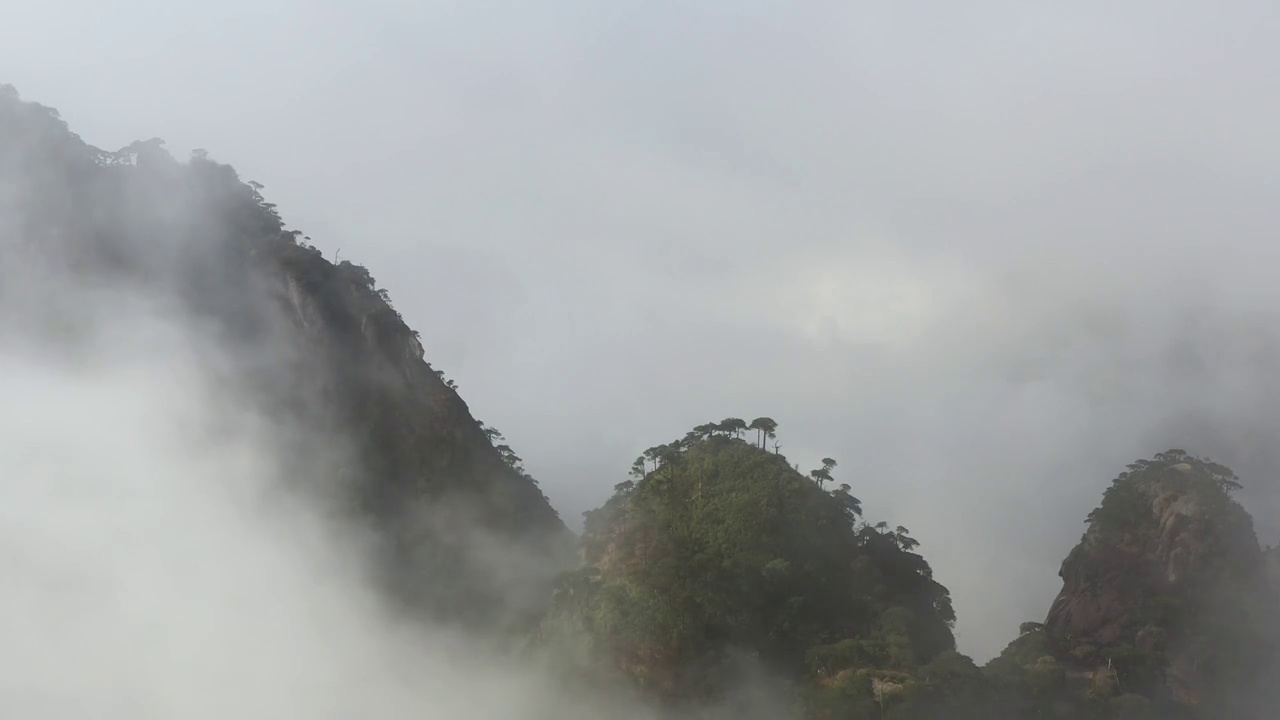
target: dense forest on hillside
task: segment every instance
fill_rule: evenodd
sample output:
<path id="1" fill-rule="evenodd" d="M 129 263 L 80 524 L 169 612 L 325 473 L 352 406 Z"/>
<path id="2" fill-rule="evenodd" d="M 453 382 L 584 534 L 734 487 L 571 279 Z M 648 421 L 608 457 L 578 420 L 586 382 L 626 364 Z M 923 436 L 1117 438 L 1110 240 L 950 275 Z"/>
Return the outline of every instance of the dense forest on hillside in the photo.
<path id="1" fill-rule="evenodd" d="M 606 505 L 588 514 L 583 539 L 584 567 L 563 577 L 561 611 L 573 611 L 612 664 L 628 672 L 663 699 L 696 698 L 722 694 L 729 681 L 716 675 L 727 670 L 731 653 L 747 651 L 771 670 L 795 677 L 811 671 L 828 675 L 853 665 L 870 665 L 891 673 L 911 670 L 955 648 L 951 628 L 955 618 L 947 590 L 935 581 L 906 528 L 862 521 L 862 506 L 845 482 L 829 488 L 837 462 L 828 458 L 806 478 L 782 457 L 742 438 L 746 422 L 730 419 L 697 428 L 680 440 L 652 449 L 636 462 L 634 479 L 621 482 Z M 752 425 L 776 424 L 764 417 Z"/>
<path id="2" fill-rule="evenodd" d="M 492 563 L 462 531 L 481 529 L 546 559 L 545 578 L 570 559 L 569 534 L 548 500 L 497 431 L 474 418 L 452 382 L 424 361 L 424 348 L 367 269 L 350 261 L 330 262 L 300 231 L 288 229 L 258 183 L 240 179 L 234 169 L 198 149 L 183 163 L 169 156 L 160 138 L 133 143 L 115 152 L 94 148 L 70 131 L 55 109 L 22 100 L 14 88 L 0 85 L 0 212 L 5 232 L 0 248 L 5 266 L 33 271 L 6 278 L 0 297 L 26 313 L 10 321 L 68 330 L 57 336 L 70 353 L 85 324 L 111 309 L 101 302 L 126 302 L 118 293 L 57 293 L 57 289 L 125 288 L 179 311 L 226 354 L 233 366 L 226 389 L 286 426 L 297 428 L 298 477 L 325 477 L 353 517 L 366 521 L 384 539 L 385 579 L 407 603 L 485 626 L 519 594 L 481 567 Z M 517 616 L 538 602 L 521 595 Z M 37 268 L 59 281 L 33 279 Z"/>
<path id="3" fill-rule="evenodd" d="M 1249 514 L 1232 498 L 1241 481 L 1224 465 L 1174 449 L 1134 463 L 1114 479 L 1061 568 L 1062 591 L 1041 619 L 1010 619 L 1010 644 L 981 668 L 956 650 L 952 601 L 907 528 L 879 517 L 856 497 L 870 480 L 830 457 L 805 473 L 780 452 L 776 420 L 730 418 L 697 426 L 674 441 L 650 447 L 616 478 L 599 479 L 613 496 L 586 516 L 582 536 L 573 539 L 503 433 L 475 419 L 452 382 L 423 359 L 427 351 L 365 267 L 331 262 L 299 231 L 289 229 L 257 185 L 201 150 L 178 162 L 156 138 L 109 152 L 84 144 L 50 108 L 21 100 L 12 87 L 0 86 L 0 262 L 41 268 L 81 284 L 140 288 L 179 305 L 235 362 L 232 389 L 300 432 L 294 448 L 301 478 L 334 476 L 344 509 L 379 532 L 386 589 L 418 613 L 501 637 L 522 651 L 565 672 L 566 682 L 609 688 L 674 716 L 725 707 L 748 686 L 769 680 L 772 695 L 796 718 L 1005 719 L 1270 718 L 1280 649 L 1280 553 L 1259 547 Z M 67 353 L 75 353 L 76 329 L 103 311 L 16 281 L 0 286 L 0 301 L 22 297 L 32 316 L 3 319 L 58 329 Z M 339 466 L 306 466 L 307 457 L 327 457 L 330 444 L 343 445 Z"/>
<path id="4" fill-rule="evenodd" d="M 849 483 L 837 483 L 834 459 L 804 475 L 759 439 L 744 438 L 745 422 L 732 418 L 699 426 L 675 442 L 650 448 L 604 505 L 587 516 L 581 568 L 562 575 L 546 632 L 577 637 L 595 663 L 621 672 L 666 706 L 705 703 L 733 692 L 747 661 L 789 680 L 797 690 L 790 709 L 801 718 L 1170 718 L 1263 717 L 1280 647 L 1280 596 L 1277 592 L 1274 554 L 1259 549 L 1248 514 L 1230 497 L 1240 482 L 1226 466 L 1174 449 L 1134 463 L 1113 482 L 1062 569 L 1064 588 L 1043 621 L 1012 622 L 1018 635 L 1002 654 L 981 668 L 956 651 L 950 629 L 955 618 L 946 588 L 937 582 L 906 528 L 866 519 Z M 750 425 L 776 431 L 776 423 L 763 417 Z"/>

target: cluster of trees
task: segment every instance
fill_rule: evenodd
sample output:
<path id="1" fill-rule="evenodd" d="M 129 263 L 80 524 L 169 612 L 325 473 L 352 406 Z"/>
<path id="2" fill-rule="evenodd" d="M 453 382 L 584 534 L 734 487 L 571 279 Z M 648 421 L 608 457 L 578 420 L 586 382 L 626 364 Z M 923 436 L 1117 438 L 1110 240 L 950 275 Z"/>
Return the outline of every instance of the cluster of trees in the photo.
<path id="1" fill-rule="evenodd" d="M 1202 458 L 1193 456 L 1181 449 L 1174 448 L 1157 454 L 1151 459 L 1140 459 L 1128 465 L 1126 472 L 1121 473 L 1117 480 L 1122 482 L 1136 473 L 1155 471 L 1182 465 L 1188 466 L 1191 470 L 1200 472 L 1223 492 L 1228 495 L 1242 488 L 1238 477 L 1233 470 L 1206 457 Z"/>
<path id="2" fill-rule="evenodd" d="M 479 425 L 491 444 L 497 452 L 503 463 L 514 471 L 522 478 L 536 485 L 538 481 L 523 467 L 523 461 L 506 442 L 506 438 L 494 427 L 485 425 L 482 421 Z"/>
<path id="3" fill-rule="evenodd" d="M 449 389 L 457 390 L 458 387 L 455 381 L 446 377 L 443 371 L 435 368 L 433 371 L 444 383 Z"/>
<path id="4" fill-rule="evenodd" d="M 763 449 L 769 440 L 776 440 L 777 422 L 767 417 L 758 417 L 749 423 L 742 419 L 730 417 L 718 422 L 711 422 L 700 424 L 689 431 L 681 438 L 666 444 L 653 446 L 645 450 L 633 463 L 630 474 L 633 478 L 641 478 L 649 471 L 656 470 L 667 460 L 679 453 L 701 442 L 713 437 L 740 439 L 750 430 L 755 430 L 757 434 L 756 445 Z M 781 447 L 775 442 L 774 449 L 776 455 Z"/>
<path id="5" fill-rule="evenodd" d="M 688 449 L 713 438 L 721 438 L 742 441 L 748 432 L 753 430 L 757 433 L 752 446 L 764 450 L 769 442 L 773 440 L 773 454 L 781 457 L 780 445 L 777 441 L 778 423 L 770 417 L 762 416 L 756 418 L 749 423 L 740 418 L 730 417 L 717 422 L 703 423 L 690 430 L 681 438 L 668 443 L 650 447 L 634 460 L 629 473 L 631 479 L 617 485 L 615 489 L 630 488 L 636 480 L 646 477 L 648 473 L 656 471 Z M 863 513 L 861 501 L 851 494 L 852 487 L 848 484 L 841 483 L 832 492 L 852 524 L 856 523 Z M 821 459 L 821 467 L 809 471 L 808 476 L 820 489 L 828 482 L 834 483 L 833 471 L 838 465 L 836 460 L 826 457 Z M 906 537 L 906 544 L 914 547 L 915 540 Z M 900 535 L 905 536 L 906 529 L 899 526 Z M 876 525 L 875 530 L 885 529 Z"/>
<path id="6" fill-rule="evenodd" d="M 672 703 L 712 698 L 733 684 L 731 659 L 745 653 L 780 676 L 817 688 L 848 668 L 840 663 L 854 656 L 887 673 L 904 673 L 954 648 L 949 591 L 935 580 L 906 528 L 867 522 L 847 483 L 828 491 L 837 465 L 830 457 L 806 477 L 765 444 L 776 437 L 777 423 L 766 417 L 750 423 L 732 418 L 698 426 L 678 440 L 651 448 L 637 460 L 631 475 L 602 507 L 587 514 L 583 540 L 584 567 L 563 576 L 553 618 L 557 627 L 572 626 L 591 639 L 597 660 L 637 680 L 652 694 Z M 757 437 L 743 439 L 754 428 Z"/>

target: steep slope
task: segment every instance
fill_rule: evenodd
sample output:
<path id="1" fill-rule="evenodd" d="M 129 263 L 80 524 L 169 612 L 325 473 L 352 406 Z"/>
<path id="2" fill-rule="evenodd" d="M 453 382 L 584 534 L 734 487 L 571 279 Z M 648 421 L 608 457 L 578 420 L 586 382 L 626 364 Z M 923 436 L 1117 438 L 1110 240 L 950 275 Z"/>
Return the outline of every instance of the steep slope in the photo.
<path id="1" fill-rule="evenodd" d="M 354 516 L 366 518 L 386 542 L 386 578 L 410 600 L 452 618 L 488 622 L 528 577 L 551 576 L 571 538 L 548 501 L 510 453 L 493 447 L 493 433 L 475 420 L 454 388 L 425 362 L 423 347 L 363 266 L 328 261 L 296 231 L 288 230 L 257 184 L 242 182 L 231 167 L 214 162 L 200 150 L 185 164 L 170 158 L 158 140 L 136 143 L 115 153 L 98 150 L 71 133 L 53 109 L 22 101 L 11 87 L 0 88 L 0 262 L 27 271 L 9 274 L 0 286 L 7 322 L 66 329 L 61 340 L 74 346 L 78 330 L 110 317 L 110 303 L 145 299 L 197 329 L 228 361 L 228 389 L 296 431 L 300 475 L 329 476 L 330 484 L 312 490 L 335 494 Z M 516 559 L 492 548 L 511 544 L 528 553 Z M 65 288 L 100 288 L 91 301 Z M 33 279 L 39 273 L 60 279 L 56 284 Z M 307 452 L 326 458 L 306 465 Z"/>
<path id="2" fill-rule="evenodd" d="M 1024 623 L 1023 633 L 992 666 L 997 671 L 1016 674 L 1018 666 L 1057 672 L 1064 702 L 1086 708 L 1122 701 L 1133 706 L 1145 705 L 1162 717 L 1256 717 L 1264 679 L 1274 671 L 1280 624 L 1280 597 L 1274 590 L 1267 562 L 1255 536 L 1250 517 L 1229 494 L 1239 486 L 1233 472 L 1221 465 L 1172 450 L 1133 464 L 1115 480 L 1088 519 L 1088 529 L 1061 566 L 1062 588 L 1043 623 Z"/>
<path id="3" fill-rule="evenodd" d="M 555 576 L 572 562 L 572 536 L 497 432 L 478 423 L 452 385 L 426 363 L 423 345 L 363 266 L 330 262 L 298 232 L 287 229 L 258 186 L 200 152 L 179 163 L 154 139 L 108 153 L 83 143 L 49 108 L 21 101 L 13 89 L 0 85 L 0 334 L 26 326 L 70 357 L 84 350 L 87 330 L 111 332 L 110 318 L 140 302 L 156 307 L 204 339 L 226 381 L 228 402 L 248 403 L 277 421 L 297 490 L 323 494 L 382 539 L 383 578 L 407 603 L 445 619 L 488 628 L 507 622 L 536 626 L 538 641 L 573 647 L 589 681 L 600 682 L 602 668 L 660 703 L 702 705 L 764 678 L 781 679 L 802 717 L 948 718 L 1267 718 L 1280 699 L 1280 550 L 1259 549 L 1250 517 L 1230 496 L 1238 481 L 1228 468 L 1173 450 L 1136 463 L 1115 479 L 1060 571 L 1064 586 L 1042 622 L 1025 623 L 1003 654 L 981 669 L 955 651 L 950 600 L 905 529 L 866 521 L 849 485 L 835 485 L 833 460 L 805 476 L 763 445 L 777 428 L 769 418 L 705 423 L 675 442 L 650 448 L 604 506 L 588 515 L 578 569 Z"/>
<path id="4" fill-rule="evenodd" d="M 695 703 L 722 696 L 752 664 L 813 691 L 806 704 L 833 712 L 871 702 L 876 694 L 903 691 L 917 668 L 954 650 L 949 592 L 935 580 L 905 529 L 863 522 L 861 506 L 846 484 L 827 489 L 835 463 L 830 460 L 805 478 L 785 458 L 738 437 L 745 423 L 731 419 L 697 428 L 680 441 L 651 449 L 603 507 L 588 514 L 583 541 L 584 569 L 565 577 L 560 590 L 561 621 L 568 617 L 592 642 L 595 657 L 637 681 L 647 694 L 668 703 Z"/>

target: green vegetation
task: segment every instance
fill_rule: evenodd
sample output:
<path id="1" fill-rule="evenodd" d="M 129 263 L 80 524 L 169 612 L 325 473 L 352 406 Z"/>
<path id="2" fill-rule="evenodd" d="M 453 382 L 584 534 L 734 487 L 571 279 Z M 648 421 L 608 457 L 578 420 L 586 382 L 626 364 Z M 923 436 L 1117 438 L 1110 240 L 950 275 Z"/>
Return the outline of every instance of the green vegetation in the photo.
<path id="1" fill-rule="evenodd" d="M 1172 718 L 1255 717 L 1261 674 L 1276 661 L 1277 638 L 1258 628 L 1277 628 L 1277 595 L 1261 574 L 1262 562 L 1248 517 L 1230 496 L 1239 481 L 1225 466 L 1172 450 L 1134 464 L 1116 480 L 1087 520 L 1086 536 L 1063 565 L 1064 589 L 1045 622 L 1024 622 L 1005 651 L 982 668 L 954 650 L 950 596 L 935 580 L 906 528 L 867 520 L 849 482 L 835 485 L 839 464 L 831 457 L 802 475 L 780 453 L 764 450 L 764 438 L 776 434 L 776 422 L 743 439 L 743 422 L 730 418 L 696 427 L 679 440 L 647 449 L 604 506 L 587 514 L 582 568 L 562 575 L 543 636 L 576 637 L 582 662 L 629 677 L 644 694 L 668 706 L 703 706 L 733 690 L 746 659 L 791 682 L 796 718 L 986 719 L 1077 718 L 1103 720 Z"/>
<path id="2" fill-rule="evenodd" d="M 54 110 L 21 100 L 11 87 L 0 85 L 0 176 L 6 220 L 22 242 L 0 246 L 0 253 L 25 253 L 85 282 L 156 289 L 171 296 L 233 356 L 288 346 L 272 363 L 245 362 L 235 368 L 262 408 L 323 437 L 350 441 L 350 466 L 338 469 L 351 508 L 387 536 L 387 583 L 428 613 L 491 630 L 498 624 L 520 637 L 532 626 L 536 647 L 553 648 L 591 683 L 621 681 L 646 698 L 685 710 L 709 707 L 761 672 L 786 682 L 797 717 L 895 720 L 1226 718 L 1270 718 L 1273 673 L 1280 659 L 1280 551 L 1259 549 L 1249 514 L 1231 497 L 1241 484 L 1230 468 L 1176 449 L 1134 463 L 1114 479 L 1061 568 L 1063 589 L 1042 621 L 1023 622 L 1002 654 L 981 668 L 955 650 L 952 603 L 905 526 L 865 519 L 858 468 L 828 457 L 803 474 L 782 455 L 776 420 L 730 418 L 698 425 L 677 440 L 645 449 L 602 507 L 587 513 L 579 567 L 562 573 L 567 531 L 503 434 L 475 420 L 450 379 L 423 361 L 423 346 L 366 267 L 328 260 L 300 231 L 287 229 L 261 187 L 198 149 L 186 163 L 171 159 L 157 138 L 111 152 L 95 149 L 70 132 Z M 477 527 L 515 558 L 503 558 L 532 577 L 528 601 L 512 612 L 511 588 L 474 557 Z"/>
<path id="3" fill-rule="evenodd" d="M 777 422 L 762 417 L 749 425 L 736 417 L 698 426 L 679 440 L 647 449 L 632 465 L 632 479 L 619 484 L 604 506 L 587 514 L 583 540 L 584 568 L 562 577 L 560 613 L 574 614 L 599 656 L 663 700 L 677 702 L 716 697 L 730 686 L 734 658 L 749 657 L 771 671 L 818 688 L 837 684 L 854 705 L 871 697 L 870 684 L 855 694 L 846 686 L 850 669 L 871 668 L 888 676 L 907 675 L 954 648 L 954 615 L 947 589 L 936 582 L 906 528 L 866 522 L 848 483 L 828 491 L 838 463 L 828 457 L 807 477 L 791 467 L 783 455 L 762 448 L 776 434 Z M 754 425 L 756 438 L 743 438 Z"/>
<path id="4" fill-rule="evenodd" d="M 197 149 L 185 163 L 170 157 L 159 138 L 133 143 L 113 153 L 94 148 L 70 132 L 55 110 L 21 100 L 13 87 L 0 85 L 0 202 L 5 228 L 22 240 L 0 246 L 0 253 L 15 252 L 85 285 L 137 288 L 189 317 L 193 328 L 209 333 L 236 363 L 236 389 L 247 389 L 246 400 L 324 446 L 337 437 L 351 453 L 337 473 L 343 507 L 387 536 L 386 581 L 410 600 L 444 616 L 487 625 L 508 602 L 506 589 L 475 566 L 470 539 L 446 520 L 466 517 L 470 531 L 478 529 L 552 558 L 571 540 L 560 519 L 508 444 L 497 443 L 471 415 L 452 383 L 424 362 L 422 345 L 368 269 L 351 261 L 331 262 L 300 231 L 288 229 L 260 183 L 242 181 L 233 168 Z M 547 579 L 564 564 L 548 559 Z"/>

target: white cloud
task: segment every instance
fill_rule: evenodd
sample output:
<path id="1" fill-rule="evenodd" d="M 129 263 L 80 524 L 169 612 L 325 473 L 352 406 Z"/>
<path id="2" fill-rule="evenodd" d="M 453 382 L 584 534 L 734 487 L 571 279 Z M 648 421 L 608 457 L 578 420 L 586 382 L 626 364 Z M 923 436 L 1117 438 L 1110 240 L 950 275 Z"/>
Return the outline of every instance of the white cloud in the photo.
<path id="1" fill-rule="evenodd" d="M 554 8 L 483 4 L 374 2 L 353 9 L 337 4 L 218 5 L 195 14 L 139 1 L 111 7 L 72 1 L 30 5 L 0 29 L 11 79 L 26 96 L 58 107 L 85 139 L 110 146 L 158 134 L 180 147 L 202 146 L 262 183 L 290 222 L 371 269 L 424 339 L 428 359 L 457 379 L 476 414 L 503 429 L 570 522 L 625 474 L 631 448 L 679 435 L 690 424 L 728 414 L 769 413 L 783 422 L 783 440 L 837 457 L 869 507 L 913 528 L 942 580 L 956 588 L 963 649 L 989 655 L 1015 631 L 1007 618 L 1034 619 L 1057 586 L 1056 568 L 1107 481 L 1127 460 L 1177 443 L 1241 466 L 1259 522 L 1275 527 L 1279 462 L 1260 440 L 1276 432 L 1272 316 L 1279 203 L 1275 199 L 1278 39 L 1270 2 L 1032 5 L 993 0 L 972 4 L 877 5 L 815 2 L 801 7 L 560 2 Z M 436 247 L 468 247 L 466 263 Z"/>
<path id="2" fill-rule="evenodd" d="M 958 307 L 973 308 L 981 299 L 978 278 L 950 259 L 906 252 L 886 243 L 850 243 L 848 248 L 837 245 L 822 252 L 799 252 L 795 258 L 787 258 L 765 276 L 756 275 L 746 279 L 741 294 L 757 303 L 751 315 L 757 317 L 762 313 L 811 342 L 871 346 L 889 350 L 904 351 L 952 318 Z M 768 287 L 772 292 L 759 292 Z"/>

